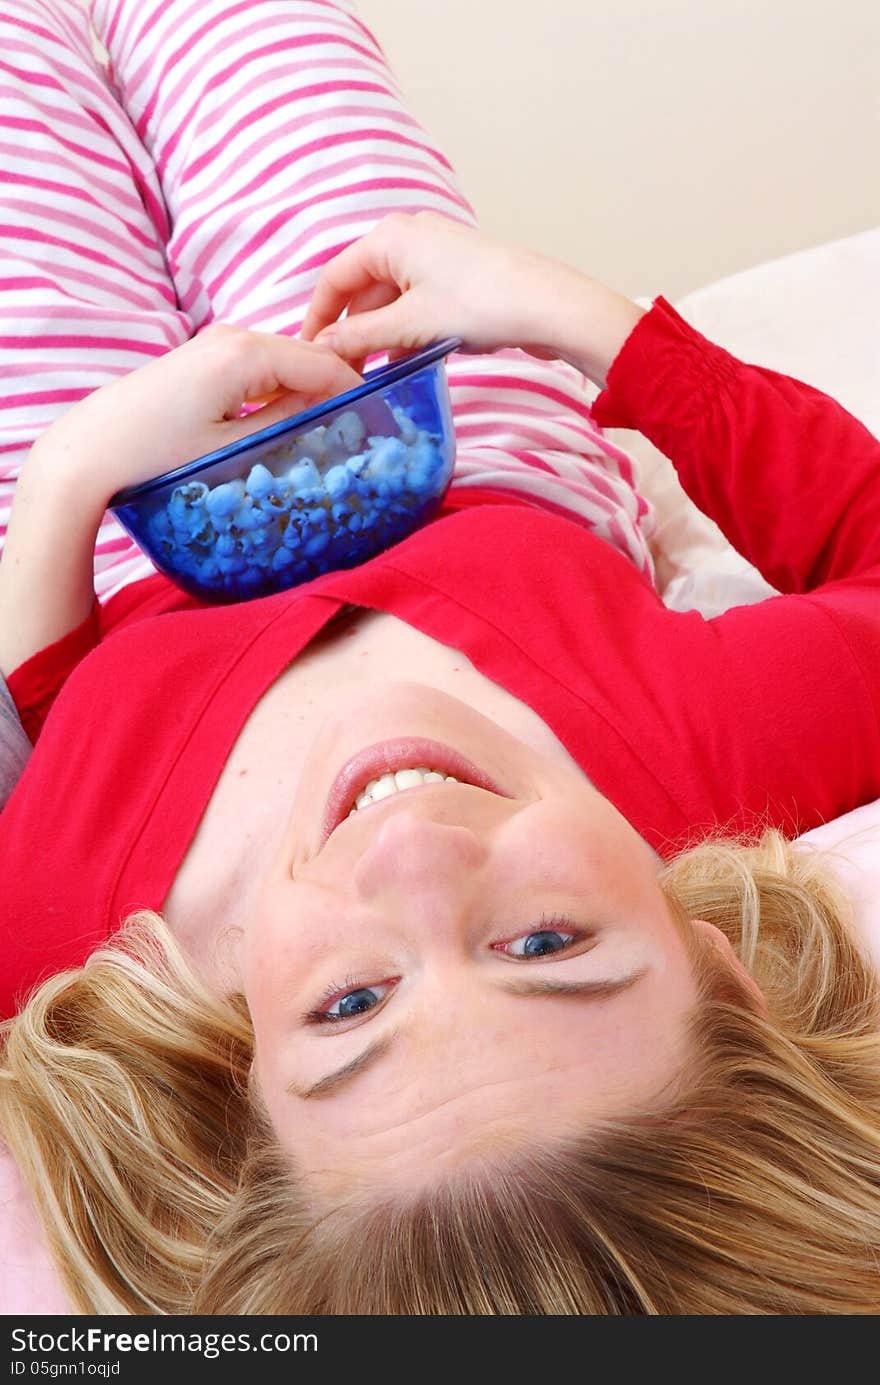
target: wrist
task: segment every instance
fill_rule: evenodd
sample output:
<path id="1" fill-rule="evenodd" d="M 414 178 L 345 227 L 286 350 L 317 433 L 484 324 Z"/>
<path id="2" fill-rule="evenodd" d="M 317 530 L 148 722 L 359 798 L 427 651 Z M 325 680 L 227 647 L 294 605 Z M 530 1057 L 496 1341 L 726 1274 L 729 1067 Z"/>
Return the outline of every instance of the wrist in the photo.
<path id="1" fill-rule="evenodd" d="M 61 458 L 44 448 L 31 450 L 17 483 L 0 570 L 0 673 L 6 676 L 35 653 L 82 624 L 94 604 L 93 569 L 94 545 L 103 514 L 102 500 L 85 492 L 80 480 Z"/>
<path id="2" fill-rule="evenodd" d="M 563 358 L 578 369 L 601 389 L 605 388 L 609 371 L 631 333 L 646 310 L 626 297 L 595 281 L 585 281 L 582 293 L 572 295 L 566 316 L 567 333 L 563 343 Z"/>
<path id="3" fill-rule="evenodd" d="M 544 354 L 556 356 L 568 362 L 601 388 L 605 387 L 609 370 L 630 334 L 646 310 L 622 294 L 568 266 L 558 265 L 550 295 L 545 293 L 540 348 Z"/>
<path id="4" fill-rule="evenodd" d="M 43 510 L 51 514 L 64 513 L 74 517 L 78 529 L 87 530 L 93 527 L 96 535 L 110 499 L 107 486 L 94 466 L 86 466 L 83 461 L 83 449 L 75 447 L 50 429 L 40 437 L 32 447 L 23 466 L 17 486 L 16 496 L 25 495 L 28 509 L 37 512 Z"/>

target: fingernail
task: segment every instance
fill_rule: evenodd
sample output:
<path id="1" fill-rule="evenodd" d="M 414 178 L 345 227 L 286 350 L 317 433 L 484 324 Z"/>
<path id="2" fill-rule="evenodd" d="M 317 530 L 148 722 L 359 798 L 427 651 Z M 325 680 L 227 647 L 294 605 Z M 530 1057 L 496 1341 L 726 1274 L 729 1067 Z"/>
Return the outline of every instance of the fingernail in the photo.
<path id="1" fill-rule="evenodd" d="M 334 329 L 330 328 L 326 328 L 319 333 L 316 339 L 319 343 L 326 346 L 331 349 L 336 349 L 339 343 L 340 339 L 339 333 Z"/>

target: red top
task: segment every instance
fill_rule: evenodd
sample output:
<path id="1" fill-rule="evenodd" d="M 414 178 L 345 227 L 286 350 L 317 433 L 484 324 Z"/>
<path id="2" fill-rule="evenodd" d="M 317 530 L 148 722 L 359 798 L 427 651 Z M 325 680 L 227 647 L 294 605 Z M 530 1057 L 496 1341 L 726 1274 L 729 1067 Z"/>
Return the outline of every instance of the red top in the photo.
<path id="1" fill-rule="evenodd" d="M 0 922 L 0 1014 L 8 1014 L 35 980 L 83 960 L 136 907 L 160 908 L 242 724 L 288 663 L 345 603 L 387 611 L 468 656 L 478 670 L 531 706 L 641 835 L 665 856 L 719 823 L 729 833 L 775 824 L 792 836 L 880 796 L 880 442 L 829 397 L 775 372 L 743 364 L 692 330 L 661 297 L 632 331 L 592 411 L 597 423 L 638 428 L 673 460 L 686 491 L 783 596 L 706 619 L 696 612 L 672 613 L 630 563 L 604 542 L 569 520 L 510 502 L 447 511 L 433 524 L 358 569 L 327 575 L 290 592 L 234 606 L 206 608 L 157 575 L 123 590 L 79 628 L 14 671 L 9 686 L 37 748 L 0 819 L 3 907 Z"/>

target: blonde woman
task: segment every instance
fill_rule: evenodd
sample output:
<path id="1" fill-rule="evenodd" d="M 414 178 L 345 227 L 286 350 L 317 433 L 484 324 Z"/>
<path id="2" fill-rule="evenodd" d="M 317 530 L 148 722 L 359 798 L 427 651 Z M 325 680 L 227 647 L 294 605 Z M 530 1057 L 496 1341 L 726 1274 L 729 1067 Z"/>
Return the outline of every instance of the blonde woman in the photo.
<path id="1" fill-rule="evenodd" d="M 880 794 L 879 444 L 833 401 L 789 378 L 742 364 L 689 328 L 662 298 L 648 311 L 576 272 L 431 215 L 388 218 L 326 266 L 298 341 L 231 328 L 203 335 L 75 404 L 41 436 L 20 477 L 0 579 L 0 666 L 38 746 L 0 821 L 0 846 L 11 866 L 5 900 L 4 985 L 10 1001 L 49 974 L 7 1032 L 0 1117 L 74 1305 L 98 1312 L 758 1313 L 875 1312 L 878 1306 L 880 1127 L 877 981 L 850 928 L 847 902 L 815 862 L 783 840 Z M 456 333 L 474 353 L 513 347 L 564 360 L 601 388 L 592 420 L 639 427 L 671 456 L 691 494 L 784 595 L 711 620 L 668 612 L 638 567 L 585 527 L 517 501 L 460 508 L 365 567 L 239 607 L 206 610 L 152 578 L 123 592 L 110 620 L 93 606 L 91 551 L 104 503 L 118 486 L 218 444 L 246 400 L 284 388 L 289 410 L 308 392 L 335 389 L 367 354 Z M 769 829 L 760 845 L 737 848 L 719 837 Z M 156 398 L 174 402 L 158 431 Z M 50 479 L 65 503 L 51 513 Z"/>

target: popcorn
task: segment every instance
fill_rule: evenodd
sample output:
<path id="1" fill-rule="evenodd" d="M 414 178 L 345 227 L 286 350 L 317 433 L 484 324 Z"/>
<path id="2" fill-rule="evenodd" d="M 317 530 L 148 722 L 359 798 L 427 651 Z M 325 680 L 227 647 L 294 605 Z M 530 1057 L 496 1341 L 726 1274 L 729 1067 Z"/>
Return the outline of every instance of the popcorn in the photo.
<path id="1" fill-rule="evenodd" d="M 239 479 L 235 479 L 219 485 L 210 490 L 205 499 L 205 506 L 212 518 L 225 517 L 232 515 L 243 499 L 245 494 L 245 483 Z M 175 492 L 169 505 L 169 510 L 174 498 Z"/>
<path id="2" fill-rule="evenodd" d="M 322 424 L 313 430 L 297 439 L 297 448 L 302 450 L 311 459 L 318 461 L 323 460 L 326 449 L 326 436 L 327 430 Z"/>
<path id="3" fill-rule="evenodd" d="M 265 499 L 274 494 L 276 486 L 276 478 L 265 465 L 258 463 L 252 467 L 245 484 L 246 493 L 257 501 Z"/>
<path id="4" fill-rule="evenodd" d="M 291 565 L 294 560 L 294 554 L 287 548 L 282 546 L 277 549 L 272 557 L 271 570 L 276 573 L 280 572 Z"/>
<path id="5" fill-rule="evenodd" d="M 320 486 L 321 480 L 320 474 L 313 459 L 309 457 L 304 457 L 291 469 L 286 478 L 294 493 L 304 491 L 309 488 Z"/>
<path id="6" fill-rule="evenodd" d="M 328 451 L 335 449 L 341 451 L 346 455 L 356 453 L 365 435 L 365 427 L 358 413 L 351 411 L 347 411 L 334 420 L 327 428 L 324 438 L 324 443 Z"/>
<path id="7" fill-rule="evenodd" d="M 325 533 L 314 533 L 311 538 L 307 539 L 303 546 L 303 550 L 307 557 L 312 557 L 317 556 L 326 548 L 329 542 L 329 535 Z"/>
<path id="8" fill-rule="evenodd" d="M 371 455 L 367 452 L 362 452 L 352 456 L 347 460 L 346 465 L 347 469 L 352 476 L 356 478 L 360 476 L 367 466 Z"/>
<path id="9" fill-rule="evenodd" d="M 179 486 L 174 490 L 168 504 L 167 513 L 174 532 L 192 532 L 203 527 L 205 518 L 204 504 L 209 489 L 202 483 L 190 482 Z"/>
<path id="10" fill-rule="evenodd" d="M 353 478 L 346 465 L 335 465 L 325 474 L 324 481 L 328 494 L 333 498 L 340 497 L 351 489 Z"/>
<path id="11" fill-rule="evenodd" d="M 369 474 L 381 476 L 389 480 L 402 465 L 406 465 L 407 445 L 398 437 L 388 437 L 380 436 L 370 438 L 369 443 L 372 454 L 368 468 Z"/>
<path id="12" fill-rule="evenodd" d="M 407 535 L 431 513 L 443 488 L 445 466 L 440 438 L 419 427 L 410 412 L 397 405 L 391 411 L 399 433 L 365 435 L 365 426 L 353 409 L 298 439 L 291 464 L 291 447 L 277 444 L 242 477 L 211 485 L 199 480 L 184 481 L 167 496 L 160 496 L 147 524 L 155 558 L 183 585 L 208 598 L 238 600 L 271 593 L 329 571 L 361 563 Z"/>
<path id="13" fill-rule="evenodd" d="M 398 427 L 401 439 L 404 443 L 409 444 L 415 441 L 418 435 L 418 429 L 416 424 L 401 406 L 394 406 L 392 410 L 392 414 Z"/>

